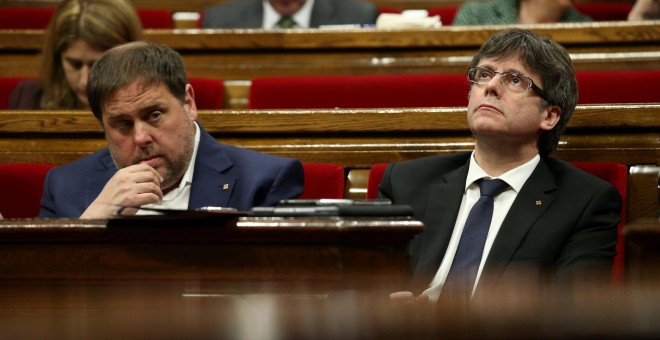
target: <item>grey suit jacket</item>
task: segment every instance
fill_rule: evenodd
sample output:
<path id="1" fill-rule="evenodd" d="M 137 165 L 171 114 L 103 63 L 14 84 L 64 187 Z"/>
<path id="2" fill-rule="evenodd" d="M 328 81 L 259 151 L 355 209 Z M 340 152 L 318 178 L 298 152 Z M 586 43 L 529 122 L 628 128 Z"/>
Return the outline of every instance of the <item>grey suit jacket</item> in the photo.
<path id="1" fill-rule="evenodd" d="M 532 280 L 531 285 L 556 279 L 560 282 L 573 282 L 582 274 L 596 275 L 607 282 L 614 256 L 617 239 L 617 225 L 620 220 L 621 198 L 616 189 L 608 183 L 565 162 L 551 158 L 542 158 L 530 177 L 520 191 L 504 220 L 488 256 L 475 295 L 479 294 L 482 281 L 492 286 L 519 280 Z M 416 285 L 411 289 L 424 289 L 428 286 L 439 267 L 448 246 L 463 195 L 469 164 L 470 152 L 444 156 L 436 156 L 398 163 L 390 164 L 385 171 L 379 190 L 379 196 L 391 199 L 394 204 L 407 204 L 413 207 L 416 218 L 425 224 L 426 230 L 411 243 L 412 265 Z"/>
<path id="2" fill-rule="evenodd" d="M 312 10 L 310 28 L 316 28 L 321 25 L 366 24 L 375 24 L 378 13 L 376 6 L 371 3 L 353 0 L 315 0 Z M 263 19 L 263 9 L 262 0 L 237 0 L 237 1 L 221 4 L 205 9 L 203 13 L 202 27 L 207 28 L 261 28 Z"/>

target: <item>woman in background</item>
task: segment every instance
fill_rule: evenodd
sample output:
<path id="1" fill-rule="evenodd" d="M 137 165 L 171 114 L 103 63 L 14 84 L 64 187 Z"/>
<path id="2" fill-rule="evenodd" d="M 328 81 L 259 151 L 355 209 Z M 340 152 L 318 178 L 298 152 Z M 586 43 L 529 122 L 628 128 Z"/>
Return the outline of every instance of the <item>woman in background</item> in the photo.
<path id="1" fill-rule="evenodd" d="M 134 7 L 126 0 L 65 0 L 60 3 L 47 28 L 44 48 L 42 52 L 42 62 L 39 80 L 26 80 L 19 83 L 12 93 L 9 102 L 9 109 L 84 109 L 88 107 L 86 88 L 89 69 L 104 52 L 114 46 L 137 40 L 143 40 L 141 23 Z"/>
<path id="2" fill-rule="evenodd" d="M 582 14 L 572 7 L 572 0 L 491 0 L 487 1 L 470 1 L 463 4 L 460 8 L 452 25 L 492 25 L 515 24 L 533 24 L 567 22 L 579 22 L 592 21 L 592 18 Z"/>

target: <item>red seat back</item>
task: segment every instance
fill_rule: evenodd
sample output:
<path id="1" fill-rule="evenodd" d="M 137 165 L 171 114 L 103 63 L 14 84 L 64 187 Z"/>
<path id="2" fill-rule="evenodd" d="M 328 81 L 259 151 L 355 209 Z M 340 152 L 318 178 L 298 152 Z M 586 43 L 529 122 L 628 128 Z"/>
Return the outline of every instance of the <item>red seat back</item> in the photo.
<path id="1" fill-rule="evenodd" d="M 0 8 L 0 29 L 46 29 L 56 9 L 54 6 L 48 7 L 22 7 L 4 6 Z M 174 27 L 173 18 L 172 20 L 173 11 L 165 9 L 135 9 L 144 29 L 170 29 Z"/>
<path id="2" fill-rule="evenodd" d="M 618 226 L 618 241 L 616 247 L 617 254 L 614 260 L 612 271 L 612 277 L 614 282 L 622 282 L 624 275 L 625 253 L 625 241 L 621 232 L 626 220 L 627 203 L 627 190 L 628 172 L 627 167 L 623 164 L 611 162 L 572 162 L 571 164 L 604 180 L 610 183 L 618 190 L 623 202 L 621 214 L 621 221 Z M 378 188 L 382 179 L 383 174 L 387 165 L 386 163 L 379 163 L 372 166 L 368 176 L 367 195 L 367 199 L 378 198 Z"/>
<path id="3" fill-rule="evenodd" d="M 4 218 L 32 218 L 37 216 L 39 212 L 44 180 L 47 172 L 56 166 L 45 164 L 38 164 L 0 164 L 0 212 Z"/>
<path id="4" fill-rule="evenodd" d="M 579 3 L 574 3 L 573 7 L 580 12 L 590 17 L 596 21 L 626 21 L 629 13 L 633 6 L 633 2 L 583 2 Z"/>
<path id="5" fill-rule="evenodd" d="M 579 93 L 578 104 L 601 104 L 624 103 L 656 103 L 660 102 L 660 93 L 654 85 L 660 75 L 660 70 L 605 70 L 603 71 L 586 71 L 576 72 Z"/>
<path id="6" fill-rule="evenodd" d="M 351 76 L 318 76 L 296 77 L 266 77 L 253 79 L 249 96 L 249 108 L 254 109 L 309 109 L 354 108 L 425 107 L 443 107 L 466 106 L 469 83 L 466 75 L 458 74 L 425 74 L 421 75 L 373 75 Z"/>
<path id="7" fill-rule="evenodd" d="M 0 29 L 46 29 L 51 18 L 55 11 L 55 7 L 0 7 Z"/>
<path id="8" fill-rule="evenodd" d="M 192 86 L 194 90 L 196 104 L 198 109 L 223 109 L 224 84 L 221 79 L 213 78 L 207 78 L 189 77 L 188 81 Z"/>
<path id="9" fill-rule="evenodd" d="M 452 25 L 455 17 L 459 9 L 459 6 L 444 6 L 438 7 L 428 9 L 428 16 L 439 16 L 441 20 L 442 26 L 448 26 Z"/>
<path id="10" fill-rule="evenodd" d="M 336 199 L 343 198 L 344 194 L 345 178 L 344 170 L 342 166 L 334 164 L 321 164 L 303 163 L 304 173 L 304 192 L 298 197 L 301 199 L 316 199 L 327 198 Z"/>

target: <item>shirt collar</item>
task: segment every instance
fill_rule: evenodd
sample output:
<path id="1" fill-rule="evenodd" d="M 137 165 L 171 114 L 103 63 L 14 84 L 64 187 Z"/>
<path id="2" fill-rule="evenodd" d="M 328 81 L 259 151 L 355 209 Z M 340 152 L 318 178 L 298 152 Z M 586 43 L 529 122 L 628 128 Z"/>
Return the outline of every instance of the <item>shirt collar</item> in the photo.
<path id="1" fill-rule="evenodd" d="M 474 151 L 473 151 L 470 158 L 470 162 L 465 186 L 465 190 L 473 183 L 479 179 L 484 178 L 498 178 L 506 182 L 511 188 L 517 192 L 519 192 L 526 181 L 530 176 L 540 161 L 540 157 L 538 154 L 529 161 L 497 177 L 493 177 L 489 175 L 479 166 L 474 158 Z"/>
<path id="2" fill-rule="evenodd" d="M 183 176 L 179 185 L 176 189 L 170 191 L 163 197 L 163 201 L 167 201 L 168 199 L 178 197 L 180 192 L 187 186 L 192 184 L 194 170 L 196 158 L 200 140 L 200 131 L 199 127 L 196 122 L 193 122 L 195 127 L 195 136 L 194 147 L 190 162 L 186 171 Z"/>
<path id="3" fill-rule="evenodd" d="M 309 28 L 311 23 L 311 16 L 314 0 L 307 0 L 300 10 L 293 15 L 292 18 L 296 23 L 298 28 Z M 263 12 L 264 14 L 262 27 L 266 29 L 276 28 L 276 26 L 279 21 L 281 16 L 272 6 L 268 0 L 263 0 Z"/>

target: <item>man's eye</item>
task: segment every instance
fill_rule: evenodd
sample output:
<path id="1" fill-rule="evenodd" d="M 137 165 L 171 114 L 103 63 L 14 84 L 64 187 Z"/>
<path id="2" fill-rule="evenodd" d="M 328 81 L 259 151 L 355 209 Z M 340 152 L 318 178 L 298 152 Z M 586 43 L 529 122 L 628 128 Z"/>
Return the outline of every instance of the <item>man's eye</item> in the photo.
<path id="1" fill-rule="evenodd" d="M 482 71 L 478 73 L 477 78 L 480 79 L 491 79 L 492 77 L 492 73 L 487 71 Z"/>
<path id="2" fill-rule="evenodd" d="M 162 113 L 160 112 L 153 112 L 149 114 L 148 119 L 150 121 L 156 121 L 161 117 Z"/>

